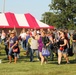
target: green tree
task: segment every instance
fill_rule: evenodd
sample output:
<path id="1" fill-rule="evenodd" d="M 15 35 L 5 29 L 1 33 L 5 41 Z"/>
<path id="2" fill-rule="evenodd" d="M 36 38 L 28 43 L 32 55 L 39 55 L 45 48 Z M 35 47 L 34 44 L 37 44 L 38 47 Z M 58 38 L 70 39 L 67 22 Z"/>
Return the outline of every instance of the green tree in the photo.
<path id="1" fill-rule="evenodd" d="M 54 13 L 50 12 L 44 12 L 46 13 L 42 14 L 42 20 L 41 21 L 49 25 L 54 25 L 55 21 L 54 23 L 56 16 Z"/>
<path id="2" fill-rule="evenodd" d="M 46 20 L 46 23 L 52 25 L 56 26 L 58 28 L 65 28 L 74 29 L 75 27 L 74 21 L 73 20 L 76 16 L 76 0 L 52 0 L 52 3 L 50 4 L 49 5 L 51 11 L 54 11 L 52 12 L 44 12 L 46 13 L 42 14 L 43 18 L 42 21 L 45 22 L 45 20 Z M 45 19 L 45 15 L 46 17 L 46 19 Z"/>
<path id="3" fill-rule="evenodd" d="M 48 5 L 50 6 L 50 10 L 54 10 L 55 11 L 53 12 L 57 14 L 59 18 L 56 19 L 58 19 L 58 23 L 57 27 L 62 26 L 60 27 L 65 28 L 66 27 L 71 29 L 76 26 L 74 24 L 73 18 L 75 18 L 76 14 L 76 0 L 52 0 L 52 4 Z M 59 24 L 60 24 L 60 25 L 59 26 Z"/>

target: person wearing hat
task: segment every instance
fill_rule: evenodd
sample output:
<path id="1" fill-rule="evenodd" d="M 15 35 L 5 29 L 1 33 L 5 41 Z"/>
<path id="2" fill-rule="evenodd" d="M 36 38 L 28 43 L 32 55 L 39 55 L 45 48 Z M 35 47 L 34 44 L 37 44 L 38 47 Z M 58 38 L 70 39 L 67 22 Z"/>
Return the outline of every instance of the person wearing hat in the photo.
<path id="1" fill-rule="evenodd" d="M 18 39 L 15 33 L 16 33 L 13 29 L 10 35 L 9 44 L 9 54 L 8 52 L 9 56 L 9 63 L 13 62 L 12 61 L 12 54 L 14 53 L 14 58 L 15 60 L 14 61 L 16 64 L 17 60 L 17 54 L 19 53 L 18 40 Z M 18 48 L 18 51 L 16 52 L 13 52 L 13 49 L 15 49 Z"/>

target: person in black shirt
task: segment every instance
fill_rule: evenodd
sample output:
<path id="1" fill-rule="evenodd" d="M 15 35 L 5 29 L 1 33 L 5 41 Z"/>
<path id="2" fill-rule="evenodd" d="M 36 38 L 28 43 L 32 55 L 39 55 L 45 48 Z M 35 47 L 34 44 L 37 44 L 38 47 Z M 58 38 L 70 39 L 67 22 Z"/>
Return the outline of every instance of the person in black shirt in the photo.
<path id="1" fill-rule="evenodd" d="M 65 38 L 65 35 L 63 31 L 60 31 L 60 38 L 58 43 L 59 47 L 58 52 L 58 64 L 61 64 L 61 59 L 63 55 L 66 60 L 68 64 L 69 62 L 67 51 L 68 47 L 67 48 L 68 42 Z"/>

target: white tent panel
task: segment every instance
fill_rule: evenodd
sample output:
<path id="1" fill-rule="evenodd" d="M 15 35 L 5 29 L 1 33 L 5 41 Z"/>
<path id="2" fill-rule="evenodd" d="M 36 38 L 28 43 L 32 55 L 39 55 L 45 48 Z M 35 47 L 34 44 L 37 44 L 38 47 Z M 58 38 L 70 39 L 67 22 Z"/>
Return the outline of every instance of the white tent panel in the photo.
<path id="1" fill-rule="evenodd" d="M 5 16 L 5 14 L 0 14 L 0 26 L 9 26 L 9 25 Z"/>
<path id="2" fill-rule="evenodd" d="M 29 27 L 29 25 L 24 15 L 25 14 L 15 14 L 16 19 L 20 27 L 21 26 L 25 26 Z"/>
<path id="3" fill-rule="evenodd" d="M 40 28 L 41 27 L 48 27 L 50 26 L 46 24 L 36 19 L 35 19 L 37 22 Z"/>

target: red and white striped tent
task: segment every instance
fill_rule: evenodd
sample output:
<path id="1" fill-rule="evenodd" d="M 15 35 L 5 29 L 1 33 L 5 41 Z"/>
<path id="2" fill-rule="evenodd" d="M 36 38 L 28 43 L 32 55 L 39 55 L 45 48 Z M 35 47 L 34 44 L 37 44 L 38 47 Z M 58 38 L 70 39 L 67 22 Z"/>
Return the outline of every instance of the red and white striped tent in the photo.
<path id="1" fill-rule="evenodd" d="M 0 16 L 0 28 L 33 28 L 37 29 L 42 28 L 47 28 L 54 29 L 54 26 L 50 26 L 42 22 L 41 22 L 34 17 L 29 13 L 25 14 L 16 14 L 8 12 L 6 13 L 1 13 Z"/>

